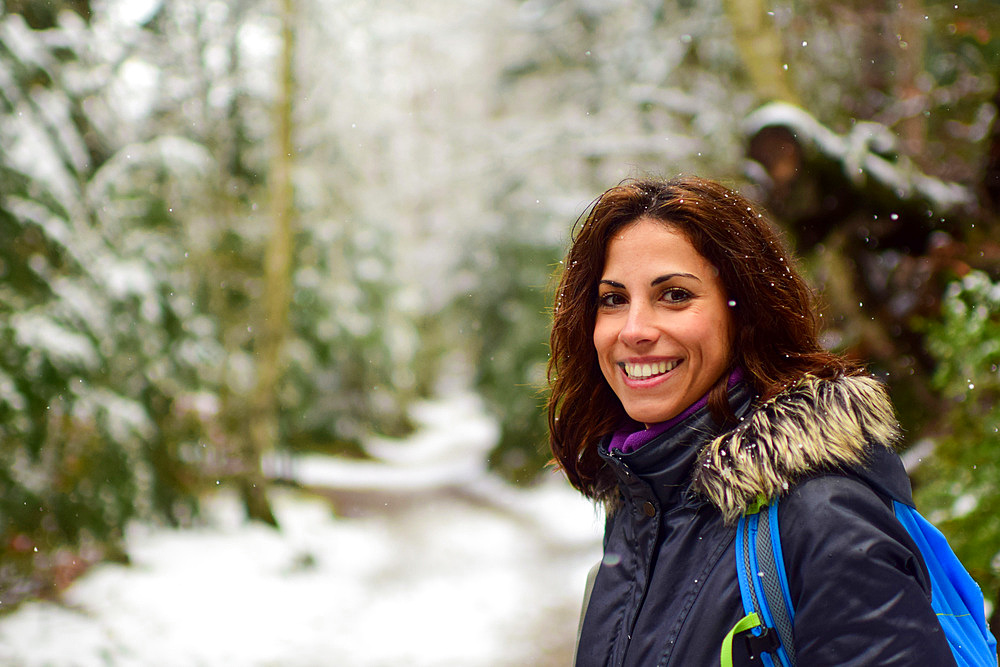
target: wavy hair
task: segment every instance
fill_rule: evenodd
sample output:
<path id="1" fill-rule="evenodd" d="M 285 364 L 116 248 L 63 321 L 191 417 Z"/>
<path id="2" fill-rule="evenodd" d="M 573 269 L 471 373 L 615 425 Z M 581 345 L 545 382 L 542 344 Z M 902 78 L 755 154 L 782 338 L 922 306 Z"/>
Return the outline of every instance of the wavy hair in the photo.
<path id="1" fill-rule="evenodd" d="M 593 339 L 597 308 L 597 292 L 610 240 L 616 232 L 641 218 L 651 218 L 684 233 L 696 250 L 717 269 L 732 310 L 734 339 L 729 371 L 738 366 L 761 399 L 767 400 L 808 374 L 821 378 L 861 374 L 859 364 L 824 350 L 819 342 L 819 320 L 811 289 L 797 271 L 779 235 L 760 211 L 742 196 L 713 181 L 692 177 L 680 177 L 669 181 L 627 180 L 603 193 L 577 221 L 555 296 L 547 375 L 550 390 L 547 401 L 550 442 L 555 464 L 564 471 L 571 484 L 584 494 L 599 501 L 611 499 L 616 481 L 596 450 L 600 439 L 626 424 L 629 416 L 601 373 Z M 735 418 L 726 398 L 727 371 L 709 392 L 709 406 L 716 420 L 723 424 Z"/>

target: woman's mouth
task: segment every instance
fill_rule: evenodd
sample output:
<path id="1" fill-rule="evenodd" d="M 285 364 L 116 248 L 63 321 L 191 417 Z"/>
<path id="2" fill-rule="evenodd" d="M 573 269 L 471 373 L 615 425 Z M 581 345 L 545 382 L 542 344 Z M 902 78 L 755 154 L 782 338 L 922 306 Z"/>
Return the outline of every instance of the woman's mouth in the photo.
<path id="1" fill-rule="evenodd" d="M 670 372 L 680 364 L 682 360 L 678 360 L 643 363 L 619 362 L 618 364 L 623 370 L 628 378 L 639 380 L 647 379 Z"/>

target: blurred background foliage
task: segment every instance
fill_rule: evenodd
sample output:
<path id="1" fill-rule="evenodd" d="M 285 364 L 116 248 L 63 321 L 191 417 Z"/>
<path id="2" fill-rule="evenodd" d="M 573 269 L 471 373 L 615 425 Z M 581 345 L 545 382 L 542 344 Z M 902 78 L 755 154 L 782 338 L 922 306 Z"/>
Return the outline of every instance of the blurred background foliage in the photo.
<path id="1" fill-rule="evenodd" d="M 907 455 L 922 508 L 940 523 L 993 601 L 1000 587 L 1000 434 L 1000 286 L 1000 125 L 997 121 L 1000 21 L 992 0 L 883 2 L 794 0 L 622 1 L 554 0 L 340 2 L 256 0 L 9 0 L 0 6 L 0 446 L 0 598 L 5 609 L 28 595 L 51 595 L 94 559 L 122 557 L 122 531 L 133 517 L 187 524 L 197 512 L 198 493 L 217 485 L 281 478 L 283 460 L 303 450 L 362 456 L 365 435 L 406 433 L 408 405 L 417 399 L 468 387 L 481 393 L 499 420 L 502 437 L 490 460 L 496 470 L 525 485 L 540 477 L 548 458 L 542 409 L 551 285 L 575 220 L 597 194 L 628 175 L 694 173 L 724 180 L 765 204 L 797 249 L 824 302 L 827 345 L 865 359 L 890 386 L 911 448 Z M 276 187 L 285 182 L 292 190 L 290 250 L 278 252 Z M 282 296 L 273 276 L 288 278 L 287 322 L 265 306 Z M 270 420 L 264 445 L 250 429 L 263 412 Z M 291 126 L 291 149 L 276 149 L 283 121 Z M 264 348 L 278 340 L 276 363 Z"/>

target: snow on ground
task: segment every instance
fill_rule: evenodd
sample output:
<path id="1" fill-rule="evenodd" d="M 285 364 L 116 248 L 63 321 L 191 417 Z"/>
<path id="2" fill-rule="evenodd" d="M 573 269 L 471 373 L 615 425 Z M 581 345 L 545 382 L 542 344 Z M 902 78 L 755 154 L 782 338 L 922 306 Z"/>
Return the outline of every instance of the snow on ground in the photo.
<path id="1" fill-rule="evenodd" d="M 599 558 L 601 521 L 592 508 L 556 476 L 531 490 L 511 487 L 483 470 L 482 455 L 495 432 L 475 400 L 467 396 L 425 406 L 415 415 L 424 428 L 406 443 L 372 443 L 383 463 L 306 459 L 292 461 L 293 475 L 315 492 L 280 489 L 272 497 L 282 530 L 244 523 L 236 496 L 224 490 L 205 500 L 206 525 L 186 531 L 136 524 L 128 535 L 132 565 L 98 565 L 68 589 L 63 603 L 30 602 L 0 620 L 0 664 L 16 667 L 163 666 L 462 666 L 565 665 L 570 663 L 586 570 Z"/>

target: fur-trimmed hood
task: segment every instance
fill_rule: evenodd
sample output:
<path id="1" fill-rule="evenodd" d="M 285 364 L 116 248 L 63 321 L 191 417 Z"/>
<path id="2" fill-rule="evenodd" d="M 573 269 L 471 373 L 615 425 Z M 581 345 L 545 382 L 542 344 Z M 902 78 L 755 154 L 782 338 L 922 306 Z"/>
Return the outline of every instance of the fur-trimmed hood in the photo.
<path id="1" fill-rule="evenodd" d="M 727 523 L 732 523 L 759 497 L 774 498 L 783 495 L 794 483 L 819 472 L 858 466 L 864 464 L 871 447 L 893 448 L 899 437 L 899 429 L 890 400 L 883 385 L 869 376 L 851 376 L 828 380 L 808 376 L 799 383 L 753 409 L 737 427 L 707 443 L 699 453 L 691 488 L 719 509 Z"/>

